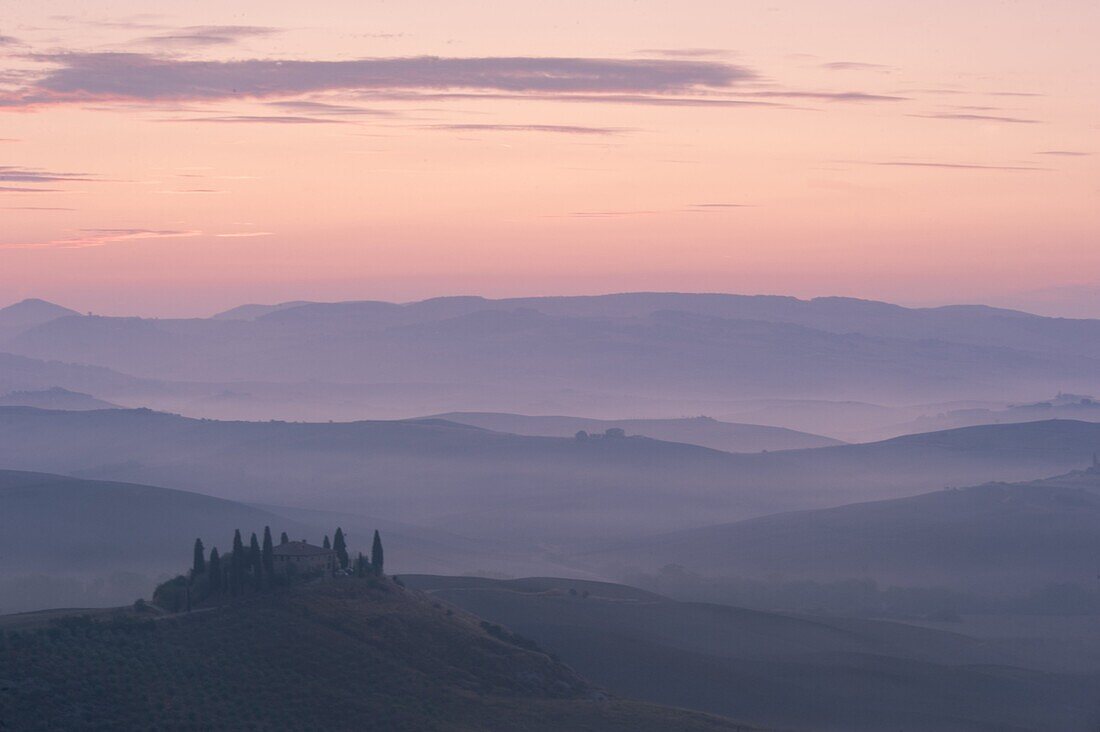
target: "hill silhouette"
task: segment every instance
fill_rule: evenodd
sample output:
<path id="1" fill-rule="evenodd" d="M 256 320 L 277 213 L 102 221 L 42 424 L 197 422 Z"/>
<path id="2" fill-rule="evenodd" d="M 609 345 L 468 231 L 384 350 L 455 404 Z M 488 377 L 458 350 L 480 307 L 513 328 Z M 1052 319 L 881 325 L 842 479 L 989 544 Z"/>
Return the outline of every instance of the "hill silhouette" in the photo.
<path id="1" fill-rule="evenodd" d="M 36 298 L 30 298 L 0 309 L 0 340 L 12 337 L 32 328 L 62 317 L 79 315 L 76 311 Z"/>
<path id="2" fill-rule="evenodd" d="M 61 387 L 52 387 L 48 389 L 32 391 L 13 391 L 6 394 L 0 395 L 0 406 L 24 406 L 47 409 L 62 410 L 86 410 L 119 408 L 118 405 L 96 398 L 92 395 L 68 390 Z"/>
<path id="3" fill-rule="evenodd" d="M 719 718 L 608 697 L 568 668 L 521 637 L 462 613 L 451 612 L 416 591 L 404 590 L 388 580 L 343 579 L 285 590 L 221 607 L 153 620 L 123 619 L 94 622 L 70 616 L 38 631 L 6 632 L 0 642 L 0 722 L 13 729 L 130 729 L 151 724 L 164 729 L 372 729 L 453 732 L 480 730 L 679 730 L 703 732 L 738 729 L 737 725 Z"/>
<path id="4" fill-rule="evenodd" d="M 606 568 L 616 566 L 622 571 L 652 571 L 668 562 L 706 576 L 737 577 L 783 581 L 870 578 L 884 584 L 903 586 L 941 586 L 972 593 L 1022 594 L 1053 583 L 1092 584 L 1100 559 L 1100 470 L 1077 471 L 1051 480 L 1014 484 L 996 483 L 939 491 L 911 497 L 780 514 L 651 537 L 585 556 L 585 560 Z"/>
<path id="5" fill-rule="evenodd" d="M 391 567 L 397 571 L 468 571 L 472 570 L 521 571 L 531 563 L 529 556 L 486 542 L 362 515 L 271 506 L 257 507 L 193 492 L 128 483 L 89 480 L 50 474 L 0 470 L 0 612 L 22 612 L 66 605 L 105 606 L 128 602 L 137 594 L 147 593 L 159 578 L 189 562 L 191 545 L 196 537 L 221 537 L 220 551 L 224 552 L 235 528 L 261 534 L 265 525 L 318 544 L 339 525 L 355 550 L 368 548 L 373 529 L 381 529 L 391 550 Z"/>
<path id="6" fill-rule="evenodd" d="M 1085 466 L 1100 445 L 1100 424 L 1067 421 L 985 426 L 898 438 L 884 442 L 758 454 L 731 454 L 696 446 L 637 437 L 591 440 L 511 435 L 438 420 L 370 421 L 343 423 L 230 422 L 191 419 L 147 410 L 55 411 L 0 407 L 0 463 L 12 468 L 193 490 L 240 502 L 272 504 L 366 515 L 412 524 L 441 527 L 450 532 L 531 543 L 636 536 L 787 511 L 898 497 L 989 480 L 1029 480 Z"/>
<path id="7" fill-rule="evenodd" d="M 724 422 L 705 417 L 666 419 L 600 420 L 566 416 L 533 416 L 503 413 L 477 412 L 454 412 L 434 415 L 434 418 L 515 434 L 566 437 L 583 430 L 599 435 L 609 429 L 620 429 L 631 435 L 639 435 L 665 441 L 686 443 L 731 452 L 755 452 L 820 447 L 842 444 L 840 440 L 778 427 Z"/>
<path id="8" fill-rule="evenodd" d="M 1085 392 L 1100 385 L 1100 321 L 1055 319 L 978 306 L 919 309 L 845 298 L 821 298 L 809 301 L 778 297 L 661 293 L 628 293 L 595 297 L 488 300 L 474 297 L 442 298 L 403 305 L 373 301 L 250 306 L 226 317 L 182 319 L 105 318 L 73 315 L 49 320 L 0 340 L 0 349 L 25 356 L 99 365 L 148 378 L 225 383 L 239 381 L 459 385 L 478 390 L 472 402 L 499 403 L 506 384 L 516 404 L 552 387 L 615 396 L 621 405 L 640 397 L 724 399 L 762 397 L 886 400 L 1004 398 L 1006 394 L 1051 392 L 1063 388 Z"/>
<path id="9" fill-rule="evenodd" d="M 551 578 L 501 581 L 472 578 L 408 576 L 403 580 L 437 598 L 528 636 L 588 677 L 618 693 L 667 704 L 735 715 L 755 723 L 789 729 L 880 731 L 886 729 L 977 731 L 998 730 L 1090 730 L 1100 719 L 1100 708 L 1092 691 L 1097 674 L 1057 674 L 1025 665 L 1007 643 L 1001 646 L 962 635 L 896 623 L 762 612 L 714 604 L 678 602 L 622 586 Z"/>

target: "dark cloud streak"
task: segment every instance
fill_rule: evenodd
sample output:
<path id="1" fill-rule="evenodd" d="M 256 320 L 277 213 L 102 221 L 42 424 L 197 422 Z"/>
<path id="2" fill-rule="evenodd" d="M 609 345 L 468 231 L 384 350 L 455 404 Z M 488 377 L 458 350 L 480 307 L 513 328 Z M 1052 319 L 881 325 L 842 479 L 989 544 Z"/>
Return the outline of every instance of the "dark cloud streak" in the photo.
<path id="1" fill-rule="evenodd" d="M 247 60 L 237 61 L 188 61 L 135 53 L 78 53 L 34 56 L 39 61 L 59 65 L 2 102 L 9 106 L 100 101 L 132 102 L 209 101 L 249 98 L 289 97 L 322 91 L 417 90 L 475 89 L 514 93 L 567 94 L 669 94 L 729 88 L 736 84 L 757 78 L 755 72 L 740 66 L 706 61 L 515 57 L 485 58 L 444 58 L 436 57 L 372 58 L 344 61 Z"/>

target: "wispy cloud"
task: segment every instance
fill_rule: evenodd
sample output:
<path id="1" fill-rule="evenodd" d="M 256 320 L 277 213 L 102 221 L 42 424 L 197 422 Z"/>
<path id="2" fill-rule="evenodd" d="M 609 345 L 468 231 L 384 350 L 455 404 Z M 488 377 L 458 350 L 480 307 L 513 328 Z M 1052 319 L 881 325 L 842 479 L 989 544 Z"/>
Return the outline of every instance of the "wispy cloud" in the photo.
<path id="1" fill-rule="evenodd" d="M 292 112 L 305 113 L 313 115 L 350 116 L 394 116 L 394 111 L 370 108 L 311 100 L 284 100 L 265 103 L 269 106 Z"/>
<path id="2" fill-rule="evenodd" d="M 598 104 L 654 106 L 736 108 L 771 108 L 784 107 L 783 103 L 733 98 L 726 96 L 717 96 L 700 93 L 692 96 L 640 94 L 563 94 L 471 92 L 417 92 L 395 91 L 369 91 L 359 93 L 360 98 L 378 101 L 398 101 L 402 102 L 419 101 L 484 101 L 507 100 L 550 101 Z"/>
<path id="3" fill-rule="evenodd" d="M 942 113 L 940 114 L 914 114 L 908 116 L 915 117 L 933 119 L 969 121 L 980 121 L 1016 124 L 1040 124 L 1041 120 L 1004 116 L 979 114 L 961 113 Z"/>
<path id="4" fill-rule="evenodd" d="M 852 61 L 838 61 L 821 64 L 820 67 L 824 69 L 836 71 L 869 71 L 882 72 L 891 71 L 893 67 L 886 65 Z"/>
<path id="5" fill-rule="evenodd" d="M 268 36 L 280 31 L 274 28 L 257 26 L 235 25 L 201 25 L 199 26 L 190 26 L 139 39 L 137 43 L 167 46 L 201 47 L 233 44 L 247 38 Z"/>
<path id="6" fill-rule="evenodd" d="M 37 188 L 25 186 L 8 186 L 0 185 L 0 192 L 34 193 L 60 192 L 62 189 L 50 188 Z"/>
<path id="7" fill-rule="evenodd" d="M 1039 151 L 1034 154 L 1049 156 L 1076 157 L 1083 157 L 1090 156 L 1094 153 L 1084 151 L 1062 150 L 1048 150 L 1044 151 Z"/>
<path id="8" fill-rule="evenodd" d="M 79 209 L 69 207 L 47 206 L 5 206 L 4 209 L 9 210 L 22 210 L 45 211 L 75 211 Z"/>
<path id="9" fill-rule="evenodd" d="M 870 164 L 882 166 L 953 169 L 964 170 L 1013 171 L 1036 171 L 1047 170 L 1047 168 L 1032 166 L 998 165 L 994 165 L 959 163 L 931 162 L 889 161 L 883 161 Z"/>
<path id="10" fill-rule="evenodd" d="M 631 131 L 627 128 L 540 124 L 449 124 L 429 125 L 428 129 L 459 131 L 521 132 L 539 132 L 563 134 L 604 136 L 620 134 Z"/>
<path id="11" fill-rule="evenodd" d="M 218 233 L 212 235 L 219 238 L 249 238 L 269 236 L 273 235 L 275 232 L 259 231 L 253 232 L 240 232 Z"/>
<path id="12" fill-rule="evenodd" d="M 20 243 L 0 243 L 0 249 L 74 249 L 98 247 L 114 243 L 142 240 L 191 237 L 200 236 L 203 232 L 194 230 L 158 230 L 137 228 L 121 229 L 94 229 L 80 229 L 76 236 L 38 242 Z"/>
<path id="13" fill-rule="evenodd" d="M 22 43 L 20 40 L 14 37 L 5 35 L 0 35 L 0 47 L 4 46 L 21 45 Z"/>
<path id="14" fill-rule="evenodd" d="M 41 183 L 68 181 L 85 181 L 94 180 L 91 176 L 81 173 L 54 172 L 36 168 L 29 168 L 14 166 L 0 166 L 0 182 Z"/>
<path id="15" fill-rule="evenodd" d="M 674 49 L 639 49 L 638 54 L 662 56 L 670 58 L 694 58 L 717 57 L 728 55 L 730 52 L 724 49 L 710 48 L 684 48 Z"/>
<path id="16" fill-rule="evenodd" d="M 835 92 L 819 91 L 777 90 L 752 92 L 749 96 L 767 98 L 807 99 L 831 102 L 887 102 L 910 101 L 909 97 L 854 91 Z"/>
<path id="17" fill-rule="evenodd" d="M 653 210 L 611 210 L 607 211 L 581 211 L 569 212 L 565 217 L 576 218 L 616 218 L 633 216 L 654 214 L 660 212 Z"/>
<path id="18" fill-rule="evenodd" d="M 220 116 L 205 116 L 170 118 L 157 120 L 163 122 L 212 123 L 235 124 L 242 124 L 259 123 L 293 125 L 322 124 L 344 124 L 347 120 L 293 115 L 224 115 Z"/>

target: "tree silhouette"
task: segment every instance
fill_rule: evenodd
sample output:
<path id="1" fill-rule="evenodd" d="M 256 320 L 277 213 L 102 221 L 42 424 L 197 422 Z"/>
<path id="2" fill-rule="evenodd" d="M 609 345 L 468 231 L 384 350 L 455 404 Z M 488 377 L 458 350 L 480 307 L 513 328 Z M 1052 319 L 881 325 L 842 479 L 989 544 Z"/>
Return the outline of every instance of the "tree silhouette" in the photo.
<path id="1" fill-rule="evenodd" d="M 367 562 L 363 554 L 359 551 L 355 564 L 355 572 L 356 576 L 361 578 L 366 576 L 367 570 Z"/>
<path id="2" fill-rule="evenodd" d="M 248 559 L 249 568 L 252 574 L 252 580 L 255 588 L 259 589 L 262 577 L 262 554 L 258 539 L 254 531 L 251 535 Z"/>
<path id="3" fill-rule="evenodd" d="M 288 543 L 289 543 L 289 538 L 286 532 L 285 531 L 281 533 L 280 541 L 280 545 L 284 545 Z"/>
<path id="4" fill-rule="evenodd" d="M 274 574 L 274 559 L 272 538 L 270 528 L 265 525 L 262 549 L 262 558 L 263 570 L 266 575 L 270 576 Z"/>
<path id="5" fill-rule="evenodd" d="M 212 593 L 222 590 L 222 574 L 220 557 L 217 548 L 215 547 L 211 549 L 208 567 L 208 576 L 209 588 Z"/>
<path id="6" fill-rule="evenodd" d="M 233 595 L 239 594 L 242 588 L 244 576 L 245 568 L 244 546 L 241 538 L 240 530 L 236 528 L 233 540 L 233 547 L 231 556 L 230 575 L 230 588 Z"/>
<path id="7" fill-rule="evenodd" d="M 193 551 L 193 562 L 192 575 L 195 576 L 206 572 L 205 553 L 201 538 L 196 538 Z"/>
<path id="8" fill-rule="evenodd" d="M 346 569 L 349 565 L 349 556 L 346 545 L 344 534 L 342 528 L 338 527 L 334 535 L 333 548 L 337 556 L 341 569 Z"/>
<path id="9" fill-rule="evenodd" d="M 371 554 L 371 564 L 373 572 L 380 577 L 383 573 L 383 569 L 384 557 L 382 544 L 378 530 L 375 530 L 373 540 Z"/>
<path id="10" fill-rule="evenodd" d="M 330 549 L 332 548 L 328 535 L 325 535 L 323 542 L 323 545 L 322 545 L 324 549 Z"/>

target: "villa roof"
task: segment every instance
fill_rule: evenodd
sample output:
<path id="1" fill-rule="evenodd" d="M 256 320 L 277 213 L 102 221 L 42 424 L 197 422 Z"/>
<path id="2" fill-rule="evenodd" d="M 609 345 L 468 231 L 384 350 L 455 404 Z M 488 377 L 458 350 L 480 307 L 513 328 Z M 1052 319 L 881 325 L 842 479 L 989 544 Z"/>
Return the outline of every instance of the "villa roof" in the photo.
<path id="1" fill-rule="evenodd" d="M 291 541 L 284 544 L 276 545 L 273 549 L 274 555 L 291 556 L 316 556 L 334 554 L 333 550 L 309 544 L 304 541 Z"/>

